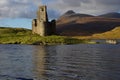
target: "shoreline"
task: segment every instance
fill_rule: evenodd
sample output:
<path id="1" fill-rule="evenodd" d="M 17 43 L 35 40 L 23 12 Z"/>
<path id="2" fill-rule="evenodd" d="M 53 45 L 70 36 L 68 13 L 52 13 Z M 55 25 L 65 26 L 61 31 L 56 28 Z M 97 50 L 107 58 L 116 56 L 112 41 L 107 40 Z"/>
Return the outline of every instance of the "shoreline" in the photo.
<path id="1" fill-rule="evenodd" d="M 4 43 L 0 43 L 1 44 L 5 45 L 10 44 L 14 44 L 18 45 L 16 44 L 21 45 L 35 45 L 48 46 L 61 45 L 70 45 L 83 44 L 111 44 L 116 45 L 120 43 L 120 41 L 117 41 L 120 40 L 120 39 L 117 39 L 116 42 L 117 43 L 112 43 L 106 42 L 109 40 L 107 39 L 84 39 L 86 40 L 80 39 L 78 40 L 79 39 L 74 39 L 74 40 L 70 40 L 65 43 L 66 42 L 60 43 L 55 43 L 43 42 L 39 41 L 32 43 L 28 43 L 16 42 L 10 43 L 8 42 Z M 77 42 L 73 41 L 76 40 L 78 41 Z M 113 40 L 114 40 L 114 39 L 113 38 Z"/>
<path id="2" fill-rule="evenodd" d="M 69 44 L 67 45 L 72 44 L 82 44 L 80 43 L 85 44 L 100 44 L 98 43 L 102 44 L 101 43 L 94 40 L 119 40 L 116 38 L 114 38 L 114 36 L 110 38 L 106 38 L 108 37 L 102 39 L 102 37 L 100 38 L 93 37 L 87 36 L 82 36 L 84 37 L 78 36 L 66 36 L 54 35 L 42 37 L 39 35 L 35 34 L 33 35 L 31 30 L 26 29 L 22 28 L 2 28 L 1 26 L 0 31 L 0 44 L 23 44 L 38 45 L 54 45 Z"/>

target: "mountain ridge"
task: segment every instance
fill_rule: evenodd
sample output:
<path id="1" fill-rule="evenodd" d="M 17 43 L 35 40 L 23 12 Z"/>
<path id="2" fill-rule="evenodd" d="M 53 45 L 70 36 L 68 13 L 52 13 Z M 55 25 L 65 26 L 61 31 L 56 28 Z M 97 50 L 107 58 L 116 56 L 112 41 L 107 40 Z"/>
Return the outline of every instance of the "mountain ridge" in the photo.
<path id="1" fill-rule="evenodd" d="M 76 13 L 72 11 L 71 10 L 72 14 L 69 14 L 64 16 L 64 13 L 59 19 L 58 17 L 57 24 L 57 30 L 58 34 L 68 36 L 88 36 L 99 33 L 103 33 L 107 31 L 109 31 L 113 29 L 117 26 L 120 26 L 120 18 L 116 18 L 112 17 L 114 18 L 110 18 L 106 17 L 108 18 L 101 16 L 103 17 L 99 16 L 94 16 L 87 14 L 82 14 L 76 15 L 79 13 Z"/>
<path id="2" fill-rule="evenodd" d="M 120 18 L 120 13 L 114 12 L 109 12 L 111 13 L 107 13 L 105 14 L 99 15 L 99 17 L 112 18 Z"/>

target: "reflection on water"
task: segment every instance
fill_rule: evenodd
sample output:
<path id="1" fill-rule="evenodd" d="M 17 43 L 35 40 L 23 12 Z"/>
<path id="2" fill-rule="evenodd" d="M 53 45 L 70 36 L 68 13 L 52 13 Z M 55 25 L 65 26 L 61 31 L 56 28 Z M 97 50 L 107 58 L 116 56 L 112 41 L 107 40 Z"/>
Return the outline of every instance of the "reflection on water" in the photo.
<path id="1" fill-rule="evenodd" d="M 79 45 L 71 45 L 51 46 L 43 46 L 23 45 L 0 45 L 0 80 L 120 80 L 120 55 L 120 45 L 100 44 L 89 45 L 87 44 L 81 44 Z"/>
<path id="2" fill-rule="evenodd" d="M 35 75 L 34 75 L 36 80 L 39 80 L 39 78 L 44 79 L 43 73 L 44 75 L 45 73 L 45 69 L 46 65 L 45 67 L 46 60 L 45 57 L 47 52 L 46 51 L 45 47 L 43 46 L 38 46 L 40 47 L 36 47 L 36 50 L 34 54 L 34 62 L 33 60 L 34 64 L 34 69 Z"/>

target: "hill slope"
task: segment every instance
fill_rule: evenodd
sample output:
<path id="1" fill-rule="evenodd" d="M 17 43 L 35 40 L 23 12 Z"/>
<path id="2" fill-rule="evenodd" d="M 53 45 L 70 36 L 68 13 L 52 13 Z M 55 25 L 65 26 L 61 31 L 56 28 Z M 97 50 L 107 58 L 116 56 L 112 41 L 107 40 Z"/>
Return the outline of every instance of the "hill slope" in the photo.
<path id="1" fill-rule="evenodd" d="M 88 16 L 77 16 L 79 15 L 71 11 L 71 13 L 66 15 L 67 14 L 65 14 L 58 19 L 57 22 L 57 30 L 58 34 L 68 36 L 90 36 L 94 34 L 101 33 L 105 33 L 103 32 L 109 31 L 113 29 L 117 26 L 120 26 L 120 19 L 118 18 L 111 18 L 97 17 L 89 15 L 90 16 L 86 15 Z"/>
<path id="2" fill-rule="evenodd" d="M 45 45 L 54 45 L 58 44 L 56 45 L 61 44 L 70 44 L 85 43 L 89 41 L 87 40 L 88 41 L 84 40 L 81 40 L 73 38 L 66 37 L 62 36 L 48 36 L 42 37 L 36 34 L 33 35 L 31 32 L 31 30 L 20 28 L 8 28 L 0 27 L 0 44 L 30 44 Z"/>
<path id="3" fill-rule="evenodd" d="M 16 28 L 4 27 L 0 27 L 0 36 L 9 35 L 13 34 L 16 35 L 24 35 L 32 33 L 31 32 L 31 30 L 23 28 Z"/>
<path id="4" fill-rule="evenodd" d="M 80 19 L 78 18 L 89 17 L 94 17 L 92 15 L 86 14 L 75 13 L 74 11 L 70 10 L 68 11 L 58 18 L 57 23 L 58 24 L 59 24 L 63 23 L 61 24 L 66 23 L 70 23 L 74 21 L 75 20 Z"/>
<path id="5" fill-rule="evenodd" d="M 114 12 L 110 13 L 104 14 L 103 15 L 99 15 L 99 17 L 112 18 L 120 18 L 120 13 Z"/>
<path id="6" fill-rule="evenodd" d="M 120 26 L 118 27 L 117 27 L 110 31 L 100 34 L 95 34 L 91 37 L 93 38 L 100 39 L 120 39 Z"/>

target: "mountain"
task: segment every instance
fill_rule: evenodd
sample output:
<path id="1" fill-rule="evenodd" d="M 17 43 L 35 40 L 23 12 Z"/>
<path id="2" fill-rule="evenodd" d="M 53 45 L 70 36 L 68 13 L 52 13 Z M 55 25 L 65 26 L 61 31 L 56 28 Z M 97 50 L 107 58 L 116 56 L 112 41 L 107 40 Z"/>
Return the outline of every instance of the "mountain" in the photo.
<path id="1" fill-rule="evenodd" d="M 67 12 L 62 15 L 64 16 L 68 16 L 73 14 L 77 14 L 72 10 L 71 10 L 67 11 Z"/>
<path id="2" fill-rule="evenodd" d="M 90 17 L 94 15 L 84 14 L 76 13 L 72 10 L 70 10 L 68 11 L 61 16 L 60 18 L 63 17 Z"/>
<path id="3" fill-rule="evenodd" d="M 80 18 L 87 17 L 93 17 L 93 15 L 85 14 L 76 13 L 72 10 L 70 10 L 68 11 L 58 18 L 57 23 L 57 24 L 62 23 L 66 23 L 71 22 Z"/>
<path id="4" fill-rule="evenodd" d="M 102 14 L 104 15 L 99 15 L 99 17 L 112 18 L 120 18 L 120 13 L 114 12 L 110 12 L 112 13 Z"/>
<path id="5" fill-rule="evenodd" d="M 115 27 L 120 26 L 120 18 L 109 18 L 98 16 L 93 16 L 88 14 L 84 14 L 76 13 L 73 11 L 68 11 L 59 18 L 58 17 L 57 24 L 57 33 L 61 35 L 68 36 L 90 36 L 94 34 L 103 33 L 109 31 L 110 31 L 115 28 Z"/>

